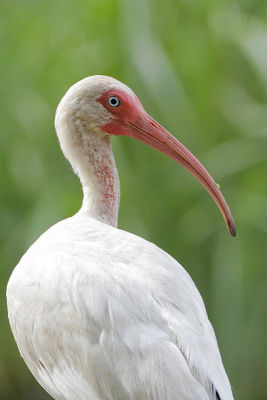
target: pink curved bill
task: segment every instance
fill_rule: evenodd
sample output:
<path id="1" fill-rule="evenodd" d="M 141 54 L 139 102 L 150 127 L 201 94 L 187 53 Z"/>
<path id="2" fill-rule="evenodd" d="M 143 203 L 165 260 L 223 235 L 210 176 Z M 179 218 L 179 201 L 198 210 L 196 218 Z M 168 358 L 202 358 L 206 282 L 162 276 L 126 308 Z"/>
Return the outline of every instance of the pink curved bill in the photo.
<path id="1" fill-rule="evenodd" d="M 127 135 L 135 138 L 145 143 L 158 150 L 179 163 L 192 173 L 206 189 L 214 200 L 221 212 L 231 236 L 236 236 L 236 229 L 234 220 L 228 205 L 219 188 L 211 176 L 204 167 L 191 152 L 164 128 L 147 114 L 145 114 L 140 117 L 134 122 L 125 122 L 128 126 Z"/>

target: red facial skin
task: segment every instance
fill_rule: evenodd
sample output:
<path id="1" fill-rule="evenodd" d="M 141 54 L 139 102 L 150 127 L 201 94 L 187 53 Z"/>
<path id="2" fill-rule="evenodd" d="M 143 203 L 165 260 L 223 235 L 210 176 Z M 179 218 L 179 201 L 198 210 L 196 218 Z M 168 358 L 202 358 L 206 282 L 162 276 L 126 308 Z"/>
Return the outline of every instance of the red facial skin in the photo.
<path id="1" fill-rule="evenodd" d="M 211 176 L 193 154 L 188 150 L 174 137 L 151 117 L 147 114 L 137 96 L 129 94 L 121 90 L 111 89 L 101 95 L 97 101 L 105 107 L 113 116 L 110 122 L 100 128 L 107 133 L 115 135 L 126 135 L 137 139 L 155 148 L 182 165 L 194 175 L 206 189 L 214 200 L 219 208 L 224 218 L 229 231 L 231 235 L 236 236 L 236 231 L 235 224 L 230 210 L 220 190 Z M 108 100 L 112 96 L 119 98 L 120 103 L 116 108 L 109 105 Z"/>

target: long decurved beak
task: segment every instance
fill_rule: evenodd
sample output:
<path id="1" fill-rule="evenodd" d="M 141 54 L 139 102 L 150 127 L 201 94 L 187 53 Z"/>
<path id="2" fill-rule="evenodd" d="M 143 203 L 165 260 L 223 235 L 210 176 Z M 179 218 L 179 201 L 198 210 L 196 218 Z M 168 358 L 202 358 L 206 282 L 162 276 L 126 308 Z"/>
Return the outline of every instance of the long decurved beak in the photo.
<path id="1" fill-rule="evenodd" d="M 206 189 L 214 200 L 221 212 L 231 236 L 236 236 L 236 230 L 235 223 L 228 205 L 221 192 L 218 185 L 215 182 L 211 176 L 204 167 L 191 152 L 164 128 L 146 113 L 134 120 L 134 122 L 124 122 L 128 126 L 127 135 L 136 138 L 158 150 L 182 165 L 193 174 Z"/>

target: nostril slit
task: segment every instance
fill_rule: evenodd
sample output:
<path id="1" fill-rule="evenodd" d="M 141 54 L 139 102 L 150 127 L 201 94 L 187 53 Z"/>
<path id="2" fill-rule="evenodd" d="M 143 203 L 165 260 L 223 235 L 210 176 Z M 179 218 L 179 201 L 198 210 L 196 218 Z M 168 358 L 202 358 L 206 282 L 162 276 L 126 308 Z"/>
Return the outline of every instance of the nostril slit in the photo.
<path id="1" fill-rule="evenodd" d="M 149 123 L 153 126 L 157 128 L 158 127 L 156 123 L 154 121 L 150 120 L 149 119 Z"/>

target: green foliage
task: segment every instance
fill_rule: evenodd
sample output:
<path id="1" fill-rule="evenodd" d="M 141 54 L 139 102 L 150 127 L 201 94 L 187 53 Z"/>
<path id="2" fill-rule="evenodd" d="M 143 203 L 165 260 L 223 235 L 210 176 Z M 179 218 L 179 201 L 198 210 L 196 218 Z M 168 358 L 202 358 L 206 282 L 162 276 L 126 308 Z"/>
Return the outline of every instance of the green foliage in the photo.
<path id="1" fill-rule="evenodd" d="M 218 182 L 231 207 L 237 223 L 237 238 L 230 237 L 213 202 L 191 175 L 159 153 L 129 138 L 114 138 L 114 147 L 122 188 L 120 227 L 149 239 L 170 253 L 186 267 L 202 293 L 217 336 L 225 366 L 231 381 L 236 400 L 265 399 L 264 377 L 267 373 L 264 348 L 267 327 L 263 308 L 266 285 L 267 187 L 266 183 L 267 147 L 267 2 L 263 0 L 212 1 L 174 0 L 106 0 L 76 1 L 2 0 L 0 4 L 1 79 L 0 116 L 1 126 L 0 145 L 1 207 L 0 244 L 1 248 L 0 289 L 1 300 L 0 395 L 1 400 L 49 399 L 46 394 L 33 379 L 20 357 L 9 328 L 5 305 L 5 288 L 11 271 L 31 243 L 50 225 L 74 213 L 81 204 L 81 191 L 78 182 L 60 151 L 53 126 L 55 107 L 69 86 L 84 77 L 93 74 L 104 74 L 116 77 L 134 89 L 149 112 L 196 154 Z"/>

